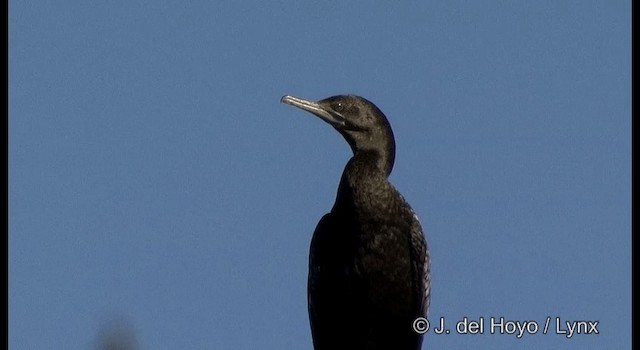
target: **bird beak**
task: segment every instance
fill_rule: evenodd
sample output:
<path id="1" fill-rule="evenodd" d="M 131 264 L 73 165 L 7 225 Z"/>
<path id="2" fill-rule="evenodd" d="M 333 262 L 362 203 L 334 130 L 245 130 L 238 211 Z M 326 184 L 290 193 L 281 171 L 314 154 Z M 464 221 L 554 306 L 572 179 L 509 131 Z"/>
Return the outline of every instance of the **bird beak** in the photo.
<path id="1" fill-rule="evenodd" d="M 341 116 L 335 113 L 332 113 L 316 102 L 302 99 L 287 95 L 281 98 L 281 102 L 287 104 L 291 105 L 311 113 L 317 116 L 326 122 L 336 127 L 340 127 L 345 125 L 345 119 Z"/>

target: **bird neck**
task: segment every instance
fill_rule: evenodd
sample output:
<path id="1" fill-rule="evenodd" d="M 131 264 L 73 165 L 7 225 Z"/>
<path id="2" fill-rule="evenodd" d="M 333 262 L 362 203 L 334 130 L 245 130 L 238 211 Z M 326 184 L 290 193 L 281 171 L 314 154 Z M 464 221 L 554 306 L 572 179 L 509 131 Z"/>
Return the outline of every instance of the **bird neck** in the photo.
<path id="1" fill-rule="evenodd" d="M 378 152 L 358 151 L 348 162 L 344 169 L 338 190 L 337 196 L 333 211 L 343 212 L 349 212 L 353 210 L 354 203 L 361 209 L 369 206 L 371 201 L 381 195 L 384 195 L 386 190 L 390 185 L 387 178 L 391 171 L 391 167 L 388 162 L 384 160 Z"/>
<path id="2" fill-rule="evenodd" d="M 353 172 L 356 171 L 359 173 L 366 172 L 370 176 L 376 173 L 381 173 L 386 179 L 390 175 L 393 168 L 394 160 L 394 152 L 385 150 L 375 149 L 362 149 L 360 150 L 354 150 L 354 156 L 349 161 L 345 167 L 345 172 L 349 170 Z"/>

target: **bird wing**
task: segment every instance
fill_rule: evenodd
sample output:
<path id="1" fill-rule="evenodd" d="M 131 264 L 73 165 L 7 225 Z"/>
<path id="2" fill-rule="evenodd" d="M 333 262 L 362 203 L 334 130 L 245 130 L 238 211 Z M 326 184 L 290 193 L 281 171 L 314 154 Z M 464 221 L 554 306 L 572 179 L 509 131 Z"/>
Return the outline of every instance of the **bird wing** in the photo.
<path id="1" fill-rule="evenodd" d="M 419 289 L 416 291 L 416 295 L 422 298 L 419 300 L 421 313 L 426 317 L 430 303 L 430 292 L 431 288 L 430 277 L 430 256 L 428 248 L 422 229 L 419 219 L 414 212 L 413 217 L 413 221 L 411 229 L 411 250 L 414 273 L 414 286 Z"/>
<path id="2" fill-rule="evenodd" d="M 308 292 L 308 310 L 312 332 L 316 331 L 318 313 L 314 304 L 314 297 L 318 292 L 318 280 L 320 276 L 320 265 L 317 260 L 319 251 L 325 246 L 324 242 L 328 233 L 332 231 L 335 225 L 335 221 L 332 217 L 332 213 L 328 213 L 320 220 L 314 232 L 310 248 L 309 259 Z"/>

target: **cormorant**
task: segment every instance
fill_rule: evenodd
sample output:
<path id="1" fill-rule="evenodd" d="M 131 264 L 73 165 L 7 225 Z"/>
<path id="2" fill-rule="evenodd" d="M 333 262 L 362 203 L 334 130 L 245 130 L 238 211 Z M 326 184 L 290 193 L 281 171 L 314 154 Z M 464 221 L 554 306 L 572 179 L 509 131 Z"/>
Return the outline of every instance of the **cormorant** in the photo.
<path id="1" fill-rule="evenodd" d="M 410 206 L 388 180 L 395 159 L 395 143 L 392 130 L 386 117 L 373 103 L 361 97 L 352 95 L 338 95 L 315 102 L 290 96 L 282 97 L 281 102 L 300 108 L 317 116 L 335 128 L 346 140 L 353 152 L 353 156 L 345 166 L 333 208 L 318 223 L 312 238 L 309 259 L 308 294 L 308 307 L 314 350 L 374 350 L 415 350 L 421 347 L 422 335 L 415 332 L 411 326 L 417 317 L 425 317 L 430 301 L 430 256 L 420 223 Z"/>

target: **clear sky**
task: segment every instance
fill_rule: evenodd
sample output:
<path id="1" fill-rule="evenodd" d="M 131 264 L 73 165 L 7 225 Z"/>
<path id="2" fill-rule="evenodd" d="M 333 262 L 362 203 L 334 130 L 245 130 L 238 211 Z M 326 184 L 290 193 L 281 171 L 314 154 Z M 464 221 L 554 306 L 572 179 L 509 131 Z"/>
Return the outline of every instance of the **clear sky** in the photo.
<path id="1" fill-rule="evenodd" d="M 9 345 L 11 349 L 95 349 L 116 320 L 128 327 L 142 349 L 312 349 L 306 300 L 308 246 L 317 221 L 331 208 L 342 168 L 352 154 L 340 135 L 317 118 L 278 102 L 285 93 L 314 100 L 342 93 L 362 94 L 387 114 L 396 135 L 397 158 L 391 179 L 421 219 L 432 254 L 431 321 L 444 317 L 450 335 L 426 334 L 423 349 L 630 349 L 631 326 L 630 1 L 168 1 L 9 1 Z M 502 317 L 507 321 L 535 321 L 537 334 L 490 334 L 490 317 Z M 458 335 L 455 324 L 464 318 L 485 320 L 484 334 Z M 566 321 L 597 322 L 598 334 L 555 334 L 567 330 Z M 542 334 L 547 317 L 551 320 L 547 334 Z"/>

